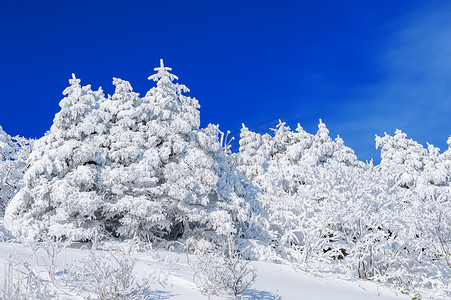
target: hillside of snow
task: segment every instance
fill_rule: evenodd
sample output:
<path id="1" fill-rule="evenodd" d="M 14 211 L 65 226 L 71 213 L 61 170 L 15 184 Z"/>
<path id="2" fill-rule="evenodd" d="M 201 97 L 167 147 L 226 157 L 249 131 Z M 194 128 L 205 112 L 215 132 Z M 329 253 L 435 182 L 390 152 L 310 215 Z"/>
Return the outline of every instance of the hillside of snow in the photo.
<path id="1" fill-rule="evenodd" d="M 324 300 L 334 299 L 359 300 L 363 299 L 386 300 L 399 300 L 412 298 L 397 291 L 369 281 L 358 280 L 354 282 L 337 279 L 329 275 L 317 276 L 301 271 L 296 271 L 288 266 L 267 262 L 251 262 L 251 266 L 257 269 L 257 278 L 254 285 L 247 291 L 237 298 L 242 299 L 301 299 Z M 152 276 L 153 280 L 148 289 L 140 299 L 233 299 L 236 298 L 225 293 L 208 296 L 201 293 L 193 282 L 194 273 L 188 261 L 196 258 L 192 255 L 188 256 L 184 253 L 179 253 L 162 250 L 145 253 L 132 254 L 137 260 L 132 273 L 138 281 L 158 272 L 158 276 Z M 73 265 L 85 264 L 89 257 L 91 250 L 82 250 L 80 245 L 69 246 L 57 253 L 55 271 L 57 284 L 52 283 L 48 275 L 48 256 L 44 249 L 40 248 L 34 251 L 29 247 L 17 244 L 1 242 L 0 247 L 0 281 L 4 283 L 9 254 L 13 253 L 31 265 L 42 280 L 42 285 L 47 285 L 48 295 L 57 299 L 83 299 L 82 293 L 64 282 L 62 272 L 69 272 Z M 95 251 L 99 257 L 105 254 L 100 251 Z M 165 281 L 159 284 L 159 280 Z M 93 292 L 92 296 L 96 299 Z"/>

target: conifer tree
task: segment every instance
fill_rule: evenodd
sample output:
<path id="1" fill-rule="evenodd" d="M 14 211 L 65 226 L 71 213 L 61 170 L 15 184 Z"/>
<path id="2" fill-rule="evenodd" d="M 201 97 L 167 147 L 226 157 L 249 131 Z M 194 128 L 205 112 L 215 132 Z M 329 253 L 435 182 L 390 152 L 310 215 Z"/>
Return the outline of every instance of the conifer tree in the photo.
<path id="1" fill-rule="evenodd" d="M 325 162 L 332 157 L 334 148 L 332 139 L 329 135 L 329 131 L 320 118 L 318 126 L 318 130 L 316 134 L 313 138 L 313 144 L 311 148 L 307 151 L 306 156 L 306 163 L 313 165 L 321 164 Z"/>
<path id="2" fill-rule="evenodd" d="M 250 179 L 253 180 L 256 176 L 261 175 L 265 173 L 268 167 L 269 157 L 269 143 L 270 137 L 267 133 L 263 136 L 258 133 L 250 131 L 243 123 L 242 128 L 240 133 L 239 148 L 239 153 L 237 157 L 240 170 Z"/>
<path id="3" fill-rule="evenodd" d="M 158 73 L 148 78 L 157 82 L 157 86 L 149 91 L 146 95 L 145 100 L 153 104 L 155 122 L 159 127 L 157 134 L 158 138 L 155 147 L 160 161 L 160 167 L 156 172 L 159 182 L 159 190 L 155 200 L 162 205 L 166 220 L 169 220 L 170 228 L 166 228 L 167 233 L 172 238 L 194 230 L 212 230 L 218 234 L 234 233 L 238 230 L 244 230 L 243 224 L 254 217 L 252 211 L 252 202 L 246 190 L 233 169 L 226 154 L 218 141 L 219 128 L 210 124 L 206 129 L 199 129 L 200 123 L 199 104 L 195 98 L 187 97 L 181 93 L 189 90 L 183 85 L 172 82 L 178 78 L 169 72 L 171 68 L 165 67 L 162 60 L 160 66 L 154 70 Z"/>
<path id="4" fill-rule="evenodd" d="M 351 166 L 364 166 L 361 164 L 363 163 L 358 161 L 357 157 L 352 149 L 346 146 L 345 145 L 343 139 L 339 136 L 338 135 L 334 142 L 334 147 L 333 158 L 337 161 L 345 164 Z"/>
<path id="5" fill-rule="evenodd" d="M 6 211 L 5 218 L 5 223 L 16 236 L 25 239 L 34 239 L 43 234 L 75 240 L 86 240 L 94 238 L 105 230 L 99 219 L 103 205 L 102 184 L 100 180 L 100 171 L 105 161 L 105 151 L 101 146 L 103 141 L 95 136 L 103 136 L 105 132 L 105 127 L 103 123 L 95 113 L 103 97 L 102 91 L 93 92 L 89 86 L 80 87 L 80 80 L 73 75 L 68 88 L 62 93 L 67 96 L 60 101 L 61 111 L 55 115 L 54 123 L 44 137 L 36 141 L 29 159 L 30 167 L 24 175 L 24 186 L 12 200 Z"/>
<path id="6" fill-rule="evenodd" d="M 133 92 L 130 82 L 114 77 L 115 93 L 104 102 L 100 109 L 107 118 L 105 122 L 109 130 L 107 146 L 106 161 L 101 175 L 105 190 L 104 191 L 105 204 L 103 211 L 105 227 L 108 233 L 116 237 L 126 238 L 138 236 L 149 236 L 151 232 L 161 227 L 167 227 L 165 218 L 158 203 L 149 200 L 157 193 L 157 186 L 158 180 L 155 176 L 155 170 L 161 164 L 156 153 L 152 149 L 155 144 L 155 126 L 152 107 L 142 101 L 138 93 Z M 148 223 L 152 223 L 153 227 L 149 227 Z"/>
<path id="7" fill-rule="evenodd" d="M 287 147 L 287 157 L 292 163 L 296 163 L 300 162 L 305 153 L 307 149 L 311 148 L 313 143 L 313 136 L 305 131 L 299 123 L 298 124 L 295 132 L 293 132 L 293 143 Z"/>

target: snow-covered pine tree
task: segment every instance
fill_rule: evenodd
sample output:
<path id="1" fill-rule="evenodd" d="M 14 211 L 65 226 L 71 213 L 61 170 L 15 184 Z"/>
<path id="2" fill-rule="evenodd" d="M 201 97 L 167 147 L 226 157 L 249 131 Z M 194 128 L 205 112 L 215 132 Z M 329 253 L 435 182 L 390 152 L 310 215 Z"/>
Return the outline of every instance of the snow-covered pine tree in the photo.
<path id="1" fill-rule="evenodd" d="M 280 155 L 285 153 L 287 148 L 291 143 L 292 145 L 292 134 L 291 130 L 289 126 L 286 126 L 286 123 L 279 120 L 279 123 L 277 124 L 275 129 L 271 129 L 274 133 L 273 137 L 269 143 L 270 147 L 270 155 L 273 159 L 277 159 L 276 156 Z"/>
<path id="2" fill-rule="evenodd" d="M 262 136 L 256 133 L 252 132 L 244 126 L 241 132 L 240 149 L 238 154 L 236 155 L 240 171 L 247 175 L 262 191 L 272 193 L 281 188 L 287 193 L 291 193 L 297 190 L 298 184 L 305 184 L 307 169 L 326 163 L 329 160 L 334 160 L 347 165 L 358 166 L 362 166 L 352 150 L 344 145 L 343 140 L 338 136 L 335 142 L 330 138 L 328 129 L 324 123 L 320 120 L 317 135 L 312 135 L 304 131 L 302 127 L 298 124 L 296 132 L 292 132 L 288 126 L 280 120 L 274 132 L 273 138 L 268 133 Z"/>
<path id="3" fill-rule="evenodd" d="M 200 117 L 198 100 L 186 96 L 182 93 L 189 90 L 184 86 L 173 82 L 177 77 L 169 72 L 171 68 L 165 67 L 162 60 L 160 67 L 155 69 L 158 73 L 148 78 L 157 82 L 157 86 L 149 91 L 143 100 L 153 104 L 154 117 L 153 121 L 156 139 L 152 153 L 157 155 L 148 156 L 150 160 L 159 160 L 159 167 L 156 171 L 159 187 L 158 193 L 154 200 L 161 205 L 169 227 L 163 228 L 166 232 L 165 238 L 175 238 L 181 235 L 191 235 L 198 231 L 203 233 L 210 231 L 220 235 L 225 235 L 239 231 L 243 234 L 249 234 L 249 224 L 253 224 L 258 213 L 250 193 L 231 165 L 228 157 L 218 141 L 219 130 L 217 126 L 210 125 L 204 129 L 200 129 Z"/>
<path id="4" fill-rule="evenodd" d="M 312 147 L 313 141 L 313 136 L 305 131 L 299 123 L 298 124 L 296 130 L 293 134 L 293 143 L 287 147 L 287 157 L 291 162 L 295 164 L 299 162 L 304 155 L 306 150 Z"/>
<path id="5" fill-rule="evenodd" d="M 54 122 L 50 130 L 40 139 L 35 142 L 29 161 L 30 167 L 24 175 L 24 186 L 12 200 L 7 208 L 5 215 L 5 224 L 16 236 L 22 239 L 35 239 L 44 234 L 54 237 L 59 237 L 75 240 L 87 240 L 95 238 L 104 232 L 104 227 L 100 218 L 104 200 L 100 178 L 100 173 L 105 161 L 105 139 L 106 127 L 97 112 L 99 105 L 104 99 L 102 90 L 92 91 L 90 85 L 82 87 L 79 79 L 74 76 L 69 81 L 71 85 L 62 92 L 67 96 L 60 101 L 61 111 L 55 115 Z"/>
<path id="6" fill-rule="evenodd" d="M 130 83 L 121 79 L 113 78 L 113 84 L 116 88 L 115 93 L 104 102 L 100 109 L 108 117 L 106 121 L 109 129 L 108 142 L 107 161 L 101 175 L 105 187 L 104 196 L 106 201 L 103 209 L 106 230 L 113 236 L 125 239 L 137 237 L 148 239 L 170 229 L 170 224 L 166 217 L 163 204 L 156 199 L 161 194 L 157 174 L 162 164 L 158 151 L 156 147 L 160 143 L 158 135 L 164 131 L 163 127 L 155 119 L 153 103 L 139 97 L 139 93 L 134 93 Z"/>
<path id="7" fill-rule="evenodd" d="M 323 123 L 321 119 L 319 121 L 317 134 L 313 136 L 313 142 L 311 148 L 307 149 L 303 158 L 303 163 L 313 166 L 318 165 L 325 162 L 332 157 L 334 149 L 333 141 L 329 135 L 329 131 L 324 123 Z"/>
<path id="8" fill-rule="evenodd" d="M 420 175 L 424 171 L 425 161 L 427 160 L 428 156 L 427 150 L 420 144 L 411 139 L 407 139 L 407 135 L 400 130 L 396 130 L 395 135 L 391 136 L 386 134 L 383 138 L 376 135 L 376 148 L 381 148 L 381 161 L 380 166 L 383 173 L 391 179 L 396 181 L 399 186 L 407 188 L 413 188 L 418 182 L 423 183 L 424 178 Z"/>
<path id="9" fill-rule="evenodd" d="M 253 180 L 258 176 L 266 173 L 270 156 L 269 141 L 271 140 L 271 136 L 267 134 L 262 135 L 258 133 L 250 131 L 243 123 L 242 128 L 240 133 L 239 148 L 238 154 L 234 154 L 235 159 L 237 160 L 237 164 L 240 170 L 248 179 Z"/>
<path id="10" fill-rule="evenodd" d="M 338 135 L 334 142 L 334 146 L 333 157 L 337 162 L 343 163 L 350 166 L 363 166 L 362 162 L 358 161 L 357 157 L 354 152 L 350 147 L 345 146 L 343 139 Z"/>
<path id="11" fill-rule="evenodd" d="M 306 133 L 299 124 L 294 133 L 280 120 L 272 138 L 268 133 L 262 136 L 249 130 L 244 125 L 241 132 L 240 149 L 236 155 L 239 168 L 258 188 L 260 193 L 258 197 L 269 216 L 269 221 L 274 243 L 294 250 L 290 255 L 305 256 L 315 242 L 318 253 L 322 253 L 329 248 L 322 248 L 326 243 L 325 239 L 310 240 L 314 235 L 310 235 L 315 226 L 306 219 L 312 217 L 315 211 L 319 212 L 323 210 L 326 215 L 337 205 L 343 205 L 346 195 L 340 195 L 340 204 L 334 203 L 335 199 L 329 199 L 327 189 L 335 188 L 335 184 L 353 182 L 351 178 L 339 178 L 339 176 L 348 176 L 355 166 L 355 173 L 364 173 L 360 168 L 364 165 L 357 158 L 351 149 L 345 146 L 342 139 L 338 137 L 336 141 L 331 140 L 327 126 L 320 120 L 317 135 Z M 323 214 L 321 221 L 331 225 L 333 219 Z M 335 206 L 324 207 L 324 203 L 330 202 Z"/>

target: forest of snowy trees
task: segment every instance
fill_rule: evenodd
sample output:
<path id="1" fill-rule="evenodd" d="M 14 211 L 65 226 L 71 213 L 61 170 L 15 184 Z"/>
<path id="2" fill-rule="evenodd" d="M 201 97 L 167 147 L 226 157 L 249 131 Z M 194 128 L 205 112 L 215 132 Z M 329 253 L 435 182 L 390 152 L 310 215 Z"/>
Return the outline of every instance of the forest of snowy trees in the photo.
<path id="1" fill-rule="evenodd" d="M 434 291 L 436 297 L 451 298 L 451 137 L 447 140 L 449 147 L 444 152 L 430 144 L 426 149 L 398 129 L 393 135 L 376 136 L 376 146 L 381 152 L 381 163 L 361 162 L 339 136 L 331 138 L 325 124 L 320 120 L 316 134 L 307 133 L 299 124 L 294 131 L 281 120 L 271 133 L 261 134 L 252 131 L 243 124 L 240 135 L 238 152 L 232 153 L 226 137 L 216 124 L 200 129 L 200 114 L 198 100 L 185 95 L 188 91 L 162 62 L 149 79 L 157 83 L 142 97 L 136 93 L 129 82 L 114 77 L 115 94 L 106 96 L 100 88 L 94 92 L 89 85 L 82 86 L 74 74 L 70 80 L 52 126 L 42 138 L 34 140 L 10 136 L 0 128 L 0 206 L 5 228 L 2 234 L 10 234 L 22 242 L 40 241 L 46 238 L 68 241 L 95 242 L 114 239 L 151 243 L 156 247 L 177 241 L 183 243 L 204 240 L 219 246 L 233 243 L 246 259 L 276 261 L 314 272 L 329 272 L 351 277 L 378 281 L 412 292 L 427 290 Z"/>

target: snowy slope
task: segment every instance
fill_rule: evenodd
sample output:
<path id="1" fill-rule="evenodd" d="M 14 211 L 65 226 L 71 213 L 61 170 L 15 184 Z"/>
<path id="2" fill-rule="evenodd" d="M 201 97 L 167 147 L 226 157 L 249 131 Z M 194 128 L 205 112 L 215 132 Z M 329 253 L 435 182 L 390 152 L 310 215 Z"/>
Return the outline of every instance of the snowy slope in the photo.
<path id="1" fill-rule="evenodd" d="M 364 281 L 350 282 L 332 278 L 320 278 L 304 272 L 298 272 L 287 266 L 266 262 L 253 262 L 250 264 L 257 269 L 257 280 L 250 290 L 237 298 L 242 299 L 313 299 L 317 300 L 342 299 L 350 300 L 367 299 L 387 300 L 392 299 L 412 299 L 407 296 L 378 285 L 374 282 Z M 133 254 L 138 259 L 133 272 L 138 279 L 153 274 L 160 274 L 160 279 L 167 279 L 164 286 L 156 282 L 152 283 L 151 288 L 146 292 L 147 299 L 209 299 L 200 293 L 192 280 L 193 274 L 188 260 L 196 259 L 183 253 L 177 253 L 166 251 L 152 251 L 145 254 Z M 43 267 L 47 258 L 45 251 L 41 248 L 34 253 L 31 248 L 18 244 L 3 243 L 0 246 L 0 282 L 4 282 L 6 268 L 9 253 L 15 252 L 30 263 L 37 262 Z M 70 269 L 71 265 L 79 264 L 89 259 L 90 250 L 80 249 L 79 245 L 66 248 L 57 254 L 57 270 Z M 57 293 L 57 299 L 83 299 L 76 296 L 77 292 L 63 286 Z M 233 299 L 234 297 L 227 295 L 215 295 L 210 299 Z M 94 251 L 101 256 L 106 252 Z M 41 272 L 44 280 L 46 272 Z"/>

